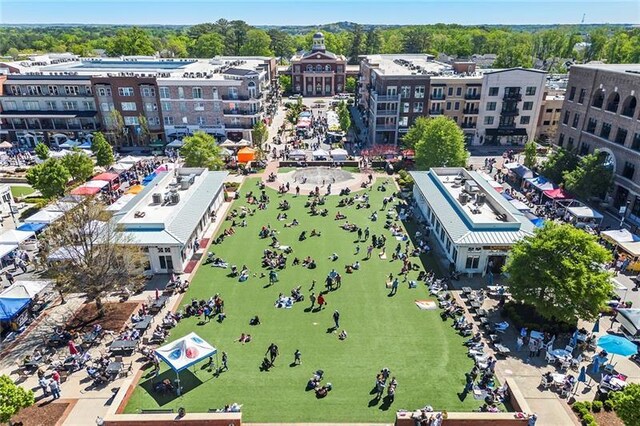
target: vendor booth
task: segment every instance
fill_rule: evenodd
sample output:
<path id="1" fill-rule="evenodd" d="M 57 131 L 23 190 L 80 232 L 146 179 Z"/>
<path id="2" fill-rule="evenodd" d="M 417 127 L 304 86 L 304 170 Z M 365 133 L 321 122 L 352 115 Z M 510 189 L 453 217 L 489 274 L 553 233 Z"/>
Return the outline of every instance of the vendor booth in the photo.
<path id="1" fill-rule="evenodd" d="M 94 176 L 90 182 L 87 182 L 88 185 L 91 182 L 107 182 L 110 190 L 116 190 L 120 187 L 119 175 L 116 173 L 111 173 L 105 172 Z"/>
<path id="2" fill-rule="evenodd" d="M 640 237 L 632 233 L 625 229 L 621 229 L 619 230 L 609 230 L 601 232 L 601 237 L 607 242 L 616 246 L 618 251 L 620 252 L 623 257 L 628 257 L 630 261 L 627 267 L 627 271 L 636 272 L 634 273 L 640 272 Z"/>
<path id="3" fill-rule="evenodd" d="M 135 164 L 141 161 L 142 159 L 138 157 L 131 156 L 127 156 L 118 160 L 118 163 Z"/>
<path id="4" fill-rule="evenodd" d="M 289 159 L 301 161 L 306 159 L 306 153 L 302 150 L 293 150 L 288 153 L 288 155 Z"/>
<path id="5" fill-rule="evenodd" d="M 555 188 L 557 189 L 543 191 L 544 196 L 552 200 L 571 200 L 572 198 L 570 194 L 568 192 L 561 188 Z"/>
<path id="6" fill-rule="evenodd" d="M 542 192 L 556 189 L 556 186 L 551 182 L 542 176 L 538 176 L 533 178 L 525 179 L 525 185 L 529 185 L 538 191 Z"/>
<path id="7" fill-rule="evenodd" d="M 50 224 L 63 217 L 64 213 L 60 211 L 52 211 L 43 209 L 25 219 L 24 222 L 27 223 L 37 223 Z"/>
<path id="8" fill-rule="evenodd" d="M 522 212 L 527 212 L 531 210 L 531 208 L 521 201 L 517 199 L 511 199 L 509 202 L 518 210 Z"/>
<path id="9" fill-rule="evenodd" d="M 320 149 L 318 149 L 313 151 L 312 155 L 314 160 L 319 161 L 327 161 L 330 155 L 326 150 Z"/>
<path id="10" fill-rule="evenodd" d="M 640 343 L 640 309 L 619 309 L 616 318 L 617 322 L 620 324 L 622 332 L 628 339 L 636 343 Z"/>
<path id="11" fill-rule="evenodd" d="M 227 139 L 221 144 L 220 145 L 221 147 L 226 148 L 236 149 L 237 148 L 247 147 L 251 145 L 251 143 L 244 139 L 239 140 L 241 141 L 235 142 L 229 139 Z"/>
<path id="12" fill-rule="evenodd" d="M 591 226 L 599 226 L 603 219 L 603 215 L 594 209 L 591 208 L 577 200 L 569 200 L 565 201 L 559 200 L 555 202 L 559 206 L 564 207 L 564 211 L 563 216 L 566 221 L 574 224 L 579 227 L 588 225 Z"/>
<path id="13" fill-rule="evenodd" d="M 49 225 L 45 223 L 21 223 L 23 224 L 19 224 L 19 226 L 15 229 L 22 231 L 28 231 L 37 233 L 41 231 Z"/>
<path id="14" fill-rule="evenodd" d="M 100 192 L 101 188 L 94 186 L 87 186 L 86 184 L 73 189 L 70 193 L 70 194 L 75 195 L 88 196 L 92 196 L 97 194 Z M 106 186 L 108 182 L 102 182 L 106 185 L 103 186 Z"/>
<path id="15" fill-rule="evenodd" d="M 216 349 L 193 332 L 177 340 L 167 344 L 155 350 L 156 355 L 162 360 L 169 365 L 172 370 L 176 372 L 176 391 L 179 396 L 181 394 L 180 377 L 180 372 L 185 369 L 216 354 L 218 349 Z"/>
<path id="16" fill-rule="evenodd" d="M 255 160 L 255 150 L 249 147 L 244 147 L 238 151 L 237 158 L 239 163 L 247 163 L 251 161 Z"/>
<path id="17" fill-rule="evenodd" d="M 177 139 L 167 144 L 167 148 L 170 148 L 177 149 L 181 148 L 184 144 L 183 140 L 179 139 Z"/>
<path id="18" fill-rule="evenodd" d="M 336 149 L 332 149 L 330 153 L 333 160 L 334 161 L 346 161 L 348 157 L 348 152 L 344 149 L 338 148 Z"/>

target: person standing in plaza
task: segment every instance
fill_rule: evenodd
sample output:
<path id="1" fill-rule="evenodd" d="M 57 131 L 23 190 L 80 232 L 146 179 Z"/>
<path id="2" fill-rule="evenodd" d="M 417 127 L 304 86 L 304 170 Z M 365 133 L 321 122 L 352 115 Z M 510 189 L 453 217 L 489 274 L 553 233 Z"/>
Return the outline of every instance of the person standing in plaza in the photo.
<path id="1" fill-rule="evenodd" d="M 301 353 L 299 349 L 295 349 L 297 350 L 294 353 L 294 360 L 293 364 L 296 365 L 300 365 L 301 363 Z"/>
<path id="2" fill-rule="evenodd" d="M 370 244 L 367 248 L 367 255 L 366 259 L 370 259 L 372 254 L 373 248 L 372 244 L 371 246 Z"/>
<path id="3" fill-rule="evenodd" d="M 49 389 L 54 400 L 60 398 L 60 389 L 59 385 L 55 380 L 51 380 L 49 383 Z"/>

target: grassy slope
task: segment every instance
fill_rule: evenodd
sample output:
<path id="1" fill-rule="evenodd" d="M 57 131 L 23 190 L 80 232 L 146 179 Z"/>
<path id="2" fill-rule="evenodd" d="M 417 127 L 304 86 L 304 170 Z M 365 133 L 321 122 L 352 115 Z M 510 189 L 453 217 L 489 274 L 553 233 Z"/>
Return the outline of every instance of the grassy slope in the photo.
<path id="1" fill-rule="evenodd" d="M 370 406 L 375 375 L 382 367 L 389 367 L 399 383 L 396 399 L 390 411 L 400 408 L 413 409 L 427 404 L 451 411 L 472 409 L 480 405 L 470 397 L 460 403 L 457 394 L 464 385 L 464 372 L 469 370 L 472 364 L 449 322 L 442 322 L 437 311 L 420 311 L 414 304 L 414 299 L 429 298 L 424 286 L 410 290 L 403 284 L 395 297 L 389 297 L 384 284 L 386 274 L 398 272 L 401 265 L 375 258 L 362 262 L 362 269 L 351 275 L 344 274 L 344 265 L 354 261 L 354 233 L 343 231 L 333 219 L 339 197 L 331 197 L 327 203 L 330 213 L 328 218 L 309 217 L 304 206 L 307 197 L 295 198 L 288 196 L 294 205 L 289 212 L 289 220 L 295 217 L 302 223 L 300 227 L 284 229 L 283 223 L 275 220 L 278 196 L 270 191 L 272 201 L 269 208 L 249 218 L 249 228 L 236 228 L 236 234 L 211 249 L 239 268 L 246 263 L 252 271 L 260 271 L 260 258 L 269 241 L 257 239 L 259 226 L 268 224 L 280 230 L 279 240 L 294 247 L 293 255 L 303 258 L 310 254 L 319 264 L 315 271 L 291 265 L 279 273 L 280 282 L 266 289 L 267 279 L 252 277 L 244 284 L 225 276 L 229 271 L 202 265 L 184 300 L 207 298 L 218 292 L 224 299 L 228 319 L 221 324 L 214 322 L 200 326 L 195 318 L 184 319 L 171 334 L 171 340 L 194 330 L 202 337 L 229 355 L 230 370 L 217 377 L 199 365 L 195 368 L 197 379 L 187 372 L 183 372 L 183 381 L 199 380 L 203 383 L 176 399 L 156 401 L 147 391 L 144 378 L 127 405 L 127 413 L 143 408 L 184 406 L 188 411 L 202 411 L 233 402 L 243 403 L 244 421 L 282 422 L 357 422 L 392 421 L 392 414 L 380 408 L 380 403 Z M 322 287 L 323 279 L 333 266 L 343 275 L 343 288 L 327 295 L 328 308 L 320 312 L 306 312 L 310 282 L 317 279 L 316 290 Z M 370 222 L 367 217 L 371 210 L 359 210 L 352 207 L 340 210 L 347 215 L 349 220 L 372 228 L 372 233 L 385 233 L 388 239 L 387 252 L 391 252 L 397 243 L 382 226 L 384 221 Z M 326 380 L 335 386 L 326 399 L 317 400 L 312 392 L 305 392 L 305 384 L 315 369 L 324 369 Z M 290 309 L 277 309 L 272 306 L 280 291 L 288 295 L 292 287 L 302 284 L 306 300 Z M 280 356 L 271 372 L 260 372 L 258 367 L 270 342 L 279 344 Z M 347 341 L 339 341 L 336 334 L 327 333 L 334 308 L 341 312 L 341 326 L 349 332 Z M 324 235 L 297 242 L 300 231 L 315 228 L 323 231 Z M 302 366 L 290 367 L 295 349 L 302 350 Z M 243 332 L 252 334 L 254 341 L 244 346 L 236 339 Z M 372 206 L 379 206 L 385 193 L 372 191 Z M 252 315 L 259 315 L 263 325 L 250 328 L 248 321 Z M 255 180 L 248 180 L 242 192 L 255 191 Z M 333 264 L 327 257 L 335 250 L 341 258 Z M 367 247 L 361 243 L 361 259 Z"/>
<path id="2" fill-rule="evenodd" d="M 29 186 L 11 186 L 10 188 L 11 192 L 14 197 L 20 197 L 28 195 L 34 192 L 34 189 Z"/>

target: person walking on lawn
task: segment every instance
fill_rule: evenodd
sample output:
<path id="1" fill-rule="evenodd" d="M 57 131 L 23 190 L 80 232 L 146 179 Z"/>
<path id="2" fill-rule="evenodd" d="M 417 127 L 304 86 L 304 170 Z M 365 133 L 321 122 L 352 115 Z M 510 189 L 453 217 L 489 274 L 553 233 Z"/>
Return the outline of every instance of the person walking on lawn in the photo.
<path id="1" fill-rule="evenodd" d="M 312 292 L 309 297 L 311 304 L 310 309 L 312 310 L 314 307 L 316 302 L 316 298 L 315 293 Z"/>
<path id="2" fill-rule="evenodd" d="M 268 354 L 270 358 L 271 364 L 274 365 L 275 360 L 277 357 L 279 353 L 278 347 L 275 343 L 271 343 L 271 344 L 268 349 L 266 355 Z"/>
<path id="3" fill-rule="evenodd" d="M 337 330 L 340 326 L 339 325 L 340 314 L 338 310 L 335 310 L 333 314 L 333 321 L 334 319 L 335 327 L 333 327 Z"/>
<path id="4" fill-rule="evenodd" d="M 318 309 L 321 310 L 325 307 L 326 303 L 326 301 L 323 294 L 321 293 L 320 293 L 317 298 L 317 300 L 319 307 Z"/>
<path id="5" fill-rule="evenodd" d="M 295 353 L 294 351 L 294 364 L 296 365 L 300 365 L 301 363 L 301 353 L 299 349 L 296 349 Z"/>
<path id="6" fill-rule="evenodd" d="M 221 371 L 228 371 L 228 356 L 226 352 L 222 352 L 222 355 L 221 360 L 222 364 L 220 370 Z"/>

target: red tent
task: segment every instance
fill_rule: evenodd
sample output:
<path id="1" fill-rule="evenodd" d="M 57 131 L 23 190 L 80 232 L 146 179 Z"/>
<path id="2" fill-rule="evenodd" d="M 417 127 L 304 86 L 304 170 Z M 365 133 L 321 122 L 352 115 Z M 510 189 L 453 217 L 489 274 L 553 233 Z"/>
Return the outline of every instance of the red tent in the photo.
<path id="1" fill-rule="evenodd" d="M 94 195 L 100 192 L 100 188 L 94 187 L 81 186 L 76 188 L 70 192 L 73 195 L 80 195 L 87 196 Z"/>
<path id="2" fill-rule="evenodd" d="M 560 188 L 555 188 L 557 189 L 543 191 L 543 194 L 549 198 L 553 200 L 557 200 L 572 199 L 572 198 L 569 193 L 567 193 L 564 189 Z"/>
<path id="3" fill-rule="evenodd" d="M 119 176 L 118 174 L 105 172 L 93 177 L 92 180 L 98 180 L 110 182 L 116 180 Z"/>

